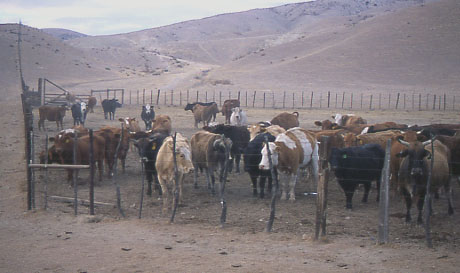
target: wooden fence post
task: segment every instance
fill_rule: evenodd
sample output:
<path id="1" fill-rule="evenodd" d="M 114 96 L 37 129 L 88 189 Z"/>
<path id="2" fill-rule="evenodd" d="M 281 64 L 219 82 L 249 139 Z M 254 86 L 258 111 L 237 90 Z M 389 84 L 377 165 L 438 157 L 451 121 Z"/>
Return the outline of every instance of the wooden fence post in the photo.
<path id="1" fill-rule="evenodd" d="M 322 93 L 320 93 L 320 98 L 319 105 L 320 103 L 320 108 L 322 108 Z"/>
<path id="2" fill-rule="evenodd" d="M 222 92 L 220 89 L 219 94 L 219 106 L 222 106 Z"/>
<path id="3" fill-rule="evenodd" d="M 421 111 L 421 94 L 419 94 L 419 111 Z"/>
<path id="4" fill-rule="evenodd" d="M 263 95 L 263 108 L 267 107 L 266 106 L 266 92 L 264 92 Z"/>
<path id="5" fill-rule="evenodd" d="M 310 107 L 311 108 L 312 108 L 313 102 L 313 96 L 314 94 L 312 90 L 311 94 Z"/>
<path id="6" fill-rule="evenodd" d="M 180 89 L 179 94 L 179 105 L 182 106 L 182 92 Z"/>
<path id="7" fill-rule="evenodd" d="M 187 105 L 189 102 L 189 91 L 187 88 Z"/>
<path id="8" fill-rule="evenodd" d="M 173 106 L 174 104 L 174 90 L 171 90 L 171 100 L 170 105 Z"/>
<path id="9" fill-rule="evenodd" d="M 74 192 L 74 215 L 76 216 L 78 213 L 78 190 L 77 175 L 77 171 L 73 170 L 72 173 L 73 182 Z M 77 149 L 77 134 L 74 135 L 73 150 L 73 165 L 76 165 Z"/>
<path id="10" fill-rule="evenodd" d="M 196 102 L 199 102 L 199 90 L 197 90 L 196 93 Z"/>
<path id="11" fill-rule="evenodd" d="M 272 179 L 274 182 L 274 189 L 272 189 L 272 194 L 270 208 L 270 214 L 269 219 L 267 223 L 266 230 L 266 232 L 271 232 L 272 230 L 273 223 L 275 218 L 276 202 L 276 196 L 279 189 L 279 185 L 277 173 L 273 165 L 272 161 L 271 152 L 269 148 L 268 149 L 269 145 L 268 139 L 265 135 L 265 139 L 264 144 L 267 148 L 269 164 L 270 171 L 271 173 Z"/>
<path id="12" fill-rule="evenodd" d="M 328 91 L 327 100 L 327 108 L 330 108 L 330 91 Z"/>
<path id="13" fill-rule="evenodd" d="M 292 95 L 292 107 L 294 110 L 295 106 L 295 92 L 293 92 Z"/>
<path id="14" fill-rule="evenodd" d="M 319 166 L 318 170 L 319 174 L 319 180 L 317 184 L 316 214 L 315 229 L 315 233 L 314 240 L 318 240 L 320 236 L 326 236 L 327 202 L 328 182 L 329 178 L 329 170 L 327 160 L 327 154 L 329 142 L 328 140 L 329 136 L 322 136 L 320 141 L 321 145 L 320 144 L 319 158 L 318 162 Z"/>
<path id="15" fill-rule="evenodd" d="M 95 169 L 94 150 L 94 146 L 93 141 L 94 143 L 93 133 L 93 129 L 89 129 L 89 140 L 90 144 L 89 151 L 90 174 L 89 192 L 90 210 L 90 215 L 94 215 L 94 179 Z"/>
<path id="16" fill-rule="evenodd" d="M 400 96 L 400 95 L 399 91 L 397 94 L 397 98 L 395 107 L 396 111 L 398 108 Z"/>
<path id="17" fill-rule="evenodd" d="M 386 146 L 386 149 L 384 162 L 384 166 L 382 170 L 380 189 L 379 212 L 378 240 L 378 244 L 383 244 L 388 243 L 389 227 L 389 189 L 390 169 L 390 165 L 391 139 L 388 139 Z"/>
<path id="18" fill-rule="evenodd" d="M 247 108 L 248 104 L 248 98 L 247 89 L 245 92 L 245 105 Z"/>
<path id="19" fill-rule="evenodd" d="M 252 107 L 254 108 L 255 107 L 256 93 L 258 91 L 254 91 L 253 100 Z"/>
<path id="20" fill-rule="evenodd" d="M 145 105 L 145 87 L 143 90 L 143 97 L 142 102 L 143 100 L 143 105 Z"/>
<path id="21" fill-rule="evenodd" d="M 150 96 L 151 94 L 150 99 L 150 104 L 153 105 L 153 89 L 151 89 Z"/>
<path id="22" fill-rule="evenodd" d="M 160 93 L 160 89 L 158 89 L 157 96 L 156 104 L 159 105 Z"/>
<path id="23" fill-rule="evenodd" d="M 240 91 L 238 91 L 238 101 L 240 101 Z"/>
<path id="24" fill-rule="evenodd" d="M 285 103 L 286 95 L 286 91 L 284 91 L 283 96 L 283 110 L 285 107 Z"/>
<path id="25" fill-rule="evenodd" d="M 337 109 L 338 99 L 338 93 L 335 93 L 335 109 Z"/>
<path id="26" fill-rule="evenodd" d="M 391 93 L 387 94 L 389 95 L 388 100 L 388 109 L 391 109 Z"/>
<path id="27" fill-rule="evenodd" d="M 342 110 L 344 107 L 345 93 L 346 92 L 343 92 L 342 99 Z"/>
<path id="28" fill-rule="evenodd" d="M 381 108 L 381 93 L 379 93 L 379 111 Z"/>
<path id="29" fill-rule="evenodd" d="M 406 95 L 404 92 L 403 97 L 403 108 L 405 111 L 406 107 Z"/>
<path id="30" fill-rule="evenodd" d="M 167 91 L 165 91 L 164 94 L 164 105 L 168 104 L 167 103 Z"/>
<path id="31" fill-rule="evenodd" d="M 274 90 L 272 93 L 272 107 L 274 110 L 275 106 L 275 99 Z"/>
<path id="32" fill-rule="evenodd" d="M 205 101 L 207 104 L 208 100 L 208 92 L 206 89 L 205 94 Z"/>
<path id="33" fill-rule="evenodd" d="M 372 104 L 373 98 L 373 94 L 371 94 L 369 108 L 369 110 L 372 110 Z"/>
<path id="34" fill-rule="evenodd" d="M 415 94 L 413 93 L 412 93 L 412 110 L 416 109 L 415 108 L 414 103 L 415 105 L 415 97 L 414 99 Z"/>
<path id="35" fill-rule="evenodd" d="M 304 91 L 302 91 L 301 105 L 303 109 L 304 106 Z"/>
<path id="36" fill-rule="evenodd" d="M 351 109 L 353 109 L 353 93 L 351 93 L 350 106 Z"/>
<path id="37" fill-rule="evenodd" d="M 434 94 L 433 105 L 433 109 L 431 110 L 435 110 L 436 102 L 436 94 Z"/>
<path id="38" fill-rule="evenodd" d="M 446 111 L 446 95 L 444 92 L 444 103 L 443 110 Z"/>
<path id="39" fill-rule="evenodd" d="M 139 90 L 137 90 L 137 105 L 139 105 Z"/>

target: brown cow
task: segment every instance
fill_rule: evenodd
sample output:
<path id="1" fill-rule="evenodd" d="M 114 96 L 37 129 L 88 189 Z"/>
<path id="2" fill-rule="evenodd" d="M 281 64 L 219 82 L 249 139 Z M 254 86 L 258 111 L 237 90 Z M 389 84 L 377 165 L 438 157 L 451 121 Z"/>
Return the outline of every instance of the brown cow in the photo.
<path id="1" fill-rule="evenodd" d="M 413 199 L 418 200 L 417 207 L 419 212 L 418 214 L 417 223 L 422 225 L 422 213 L 424 202 L 425 193 L 428 190 L 432 193 L 436 193 L 440 187 L 444 187 L 447 196 L 448 206 L 448 215 L 453 214 L 452 200 L 450 184 L 450 177 L 448 159 L 450 157 L 448 148 L 438 140 L 434 141 L 433 146 L 434 154 L 430 154 L 432 150 L 430 145 L 433 140 L 429 140 L 424 142 L 417 141 L 413 142 L 407 142 L 399 139 L 398 141 L 406 147 L 401 152 L 397 154 L 397 157 L 402 158 L 399 171 L 399 185 L 406 202 L 406 222 L 410 222 L 411 218 L 410 211 Z M 431 181 L 430 188 L 428 189 L 426 187 L 431 165 L 431 160 L 434 160 L 433 165 L 433 169 L 431 169 Z"/>
<path id="2" fill-rule="evenodd" d="M 291 113 L 283 112 L 274 117 L 270 122 L 273 125 L 278 125 L 286 130 L 299 126 L 299 122 L 298 117 L 299 119 L 299 114 L 300 113 L 296 112 Z"/>
<path id="3" fill-rule="evenodd" d="M 281 191 L 281 199 L 286 200 L 289 191 L 289 200 L 294 201 L 295 199 L 295 187 L 301 169 L 304 169 L 311 165 L 313 176 L 315 183 L 318 181 L 318 164 L 319 158 L 318 153 L 319 147 L 314 134 L 306 130 L 299 128 L 292 128 L 281 134 L 276 137 L 275 142 L 269 142 L 269 148 L 266 145 L 262 150 L 262 158 L 258 168 L 265 170 L 269 170 L 269 165 L 268 148 L 270 150 L 273 167 L 276 167 L 280 176 L 284 176 L 281 180 L 284 186 Z"/>
<path id="4" fill-rule="evenodd" d="M 213 104 L 208 106 L 205 106 L 198 104 L 195 105 L 192 110 L 194 116 L 195 122 L 195 128 L 198 128 L 198 124 L 199 122 L 203 122 L 203 126 L 208 126 L 213 116 L 214 115 L 219 112 L 218 109 L 217 104 Z"/>
<path id="5" fill-rule="evenodd" d="M 221 111 L 223 116 L 224 115 L 225 117 L 225 124 L 230 124 L 230 118 L 232 114 L 232 109 L 240 106 L 240 101 L 236 99 L 228 99 L 230 100 L 225 100 L 223 105 L 222 106 Z"/>
<path id="6" fill-rule="evenodd" d="M 342 129 L 343 130 L 323 130 L 315 132 L 311 131 L 315 136 L 318 142 L 319 142 L 319 146 L 323 145 L 322 140 L 322 136 L 327 136 L 328 138 L 327 143 L 328 141 L 328 148 L 327 153 L 326 151 L 327 157 L 325 158 L 329 158 L 332 148 L 341 148 L 345 147 L 344 139 L 344 135 L 348 132 L 347 131 Z"/>
<path id="7" fill-rule="evenodd" d="M 159 115 L 158 114 L 152 122 L 152 129 L 149 131 L 162 132 L 166 133 L 169 135 L 171 134 L 172 128 L 171 119 L 169 116 L 162 114 Z"/>
<path id="8" fill-rule="evenodd" d="M 335 123 L 340 126 L 348 126 L 358 124 L 367 124 L 367 121 L 361 117 L 353 114 L 349 114 L 343 115 L 338 113 L 335 115 L 331 117 L 335 120 Z"/>
<path id="9" fill-rule="evenodd" d="M 134 133 L 142 131 L 141 130 L 141 129 L 138 122 L 135 118 L 125 117 L 127 118 L 119 118 L 119 121 L 124 124 L 124 128 L 126 128 L 130 133 Z"/>
<path id="10" fill-rule="evenodd" d="M 169 204 L 169 196 L 172 196 L 175 190 L 175 175 L 173 153 L 173 137 L 170 136 L 165 139 L 158 152 L 155 166 L 158 174 L 158 179 L 162 190 L 163 206 L 163 212 L 167 212 Z M 184 175 L 194 170 L 192 163 L 190 147 L 188 140 L 179 133 L 176 136 L 176 144 L 175 149 L 178 175 L 179 177 L 178 182 L 179 190 L 179 204 L 181 203 L 182 197 L 182 190 Z M 174 201 L 173 206 L 174 208 Z"/>
<path id="11" fill-rule="evenodd" d="M 90 113 L 94 113 L 94 106 L 96 106 L 97 102 L 97 101 L 96 97 L 92 96 L 90 96 L 88 100 L 88 108 L 90 111 Z"/>
<path id="12" fill-rule="evenodd" d="M 113 174 L 113 169 L 115 161 L 115 155 L 118 144 L 120 142 L 120 148 L 118 152 L 117 157 L 121 161 L 123 173 L 125 173 L 125 164 L 127 155 L 129 148 L 129 138 L 130 138 L 128 130 L 125 128 L 123 131 L 123 137 L 120 141 L 121 134 L 121 128 L 119 128 L 108 126 L 103 126 L 97 132 L 96 130 L 94 134 L 102 137 L 106 140 L 105 153 L 106 162 L 108 169 L 108 175 L 110 178 Z"/>
<path id="13" fill-rule="evenodd" d="M 74 136 L 71 134 L 63 134 L 59 139 L 51 137 L 50 141 L 54 142 L 55 152 L 59 157 L 60 164 L 73 164 L 73 156 Z M 89 165 L 90 139 L 88 135 L 87 135 L 77 138 L 76 157 L 76 165 Z M 105 156 L 105 139 L 97 135 L 94 135 L 93 149 L 94 153 L 94 159 L 97 164 L 99 172 L 99 181 L 102 181 L 103 167 L 103 163 Z M 69 169 L 68 172 L 68 181 L 71 182 L 73 175 L 73 170 Z M 76 174 L 78 178 L 78 170 L 76 170 Z"/>
<path id="14" fill-rule="evenodd" d="M 450 170 L 452 175 L 457 178 L 457 182 L 460 183 L 460 134 L 458 133 L 454 136 L 450 136 L 438 135 L 437 134 L 436 139 L 440 141 L 449 148 L 450 152 L 450 156 L 449 160 L 450 164 Z"/>
<path id="15" fill-rule="evenodd" d="M 232 141 L 222 135 L 212 133 L 205 131 L 199 131 L 193 135 L 191 139 L 192 159 L 195 170 L 194 175 L 194 187 L 197 188 L 198 171 L 204 169 L 206 177 L 208 190 L 209 188 L 214 195 L 215 191 L 214 187 L 215 181 L 215 177 L 214 172 L 220 168 L 219 181 L 222 181 L 223 177 L 226 158 L 230 158 L 231 154 Z"/>
<path id="16" fill-rule="evenodd" d="M 390 130 L 384 131 L 379 132 L 356 135 L 352 133 L 344 133 L 343 138 L 345 147 L 360 146 L 360 145 L 369 144 L 373 143 L 378 144 L 385 150 L 388 139 L 394 138 L 398 136 L 403 135 L 403 132 L 396 130 Z"/>
<path id="17" fill-rule="evenodd" d="M 65 115 L 67 108 L 65 105 L 60 106 L 56 106 L 44 105 L 39 107 L 39 119 L 38 123 L 39 131 L 42 127 L 45 131 L 44 122 L 46 120 L 51 121 L 55 121 L 57 125 L 57 129 L 61 128 L 62 130 L 63 128 L 63 119 Z"/>

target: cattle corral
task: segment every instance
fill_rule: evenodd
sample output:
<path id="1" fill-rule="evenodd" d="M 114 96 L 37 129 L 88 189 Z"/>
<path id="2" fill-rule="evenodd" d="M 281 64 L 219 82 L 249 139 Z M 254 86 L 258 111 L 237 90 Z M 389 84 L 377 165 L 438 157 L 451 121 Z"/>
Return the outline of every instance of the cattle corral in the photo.
<path id="1" fill-rule="evenodd" d="M 363 193 L 362 187 L 355 194 L 353 211 L 344 209 L 344 194 L 333 177 L 329 183 L 328 203 L 327 236 L 329 240 L 344 236 L 356 238 L 357 244 L 364 243 L 375 244 L 378 230 L 378 203 L 374 201 L 376 197 L 375 182 L 373 184 L 368 204 L 359 203 Z M 232 228 L 243 234 L 263 232 L 270 213 L 270 195 L 266 195 L 265 199 L 252 197 L 252 186 L 248 173 L 242 172 L 241 174 L 229 173 L 225 192 L 228 208 L 226 228 Z M 311 238 L 314 233 L 316 202 L 316 195 L 308 194 L 316 191 L 316 186 L 309 182 L 299 181 L 296 188 L 296 202 L 290 202 L 277 200 L 277 207 L 274 232 L 306 238 Z M 177 225 L 197 224 L 209 227 L 218 226 L 221 210 L 219 195 L 213 196 L 208 192 L 204 174 L 199 175 L 199 189 L 193 189 L 193 174 L 188 174 L 185 178 L 183 205 L 179 207 L 175 221 Z M 454 209 L 456 214 L 452 216 L 447 215 L 445 195 L 441 194 L 440 200 L 434 200 L 434 214 L 432 218 L 433 243 L 458 252 L 459 242 L 458 227 L 460 223 L 459 213 L 460 203 L 458 196 L 460 191 L 459 183 L 451 183 L 454 190 Z M 122 207 L 128 218 L 138 217 L 142 176 L 140 161 L 137 151 L 129 150 L 124 175 L 120 167 L 115 178 L 120 186 Z M 418 246 L 424 246 L 424 230 L 420 227 L 404 224 L 405 207 L 400 194 L 390 193 L 390 243 L 397 245 L 411 244 Z M 441 112 L 417 112 L 364 111 L 356 113 L 367 119 L 369 123 L 391 121 L 409 124 L 455 123 L 459 120 L 456 114 Z M 103 182 L 96 182 L 95 194 L 96 206 L 95 215 L 117 218 L 119 214 L 116 205 L 116 191 L 114 182 L 104 173 Z M 172 116 L 172 132 L 178 131 L 189 139 L 198 130 L 193 127 L 193 114 L 178 107 L 161 106 L 156 108 L 156 113 Z M 118 117 L 134 117 L 140 119 L 140 108 L 136 106 L 124 106 L 117 111 L 115 120 L 105 120 L 101 106 L 96 106 L 94 113 L 88 114 L 86 128 L 97 129 L 105 125 L 119 127 Z M 73 190 L 66 181 L 65 170 L 48 170 L 48 195 L 73 198 Z M 142 216 L 149 221 L 162 222 L 168 219 L 169 215 L 162 215 L 162 203 L 157 192 L 151 197 L 145 196 Z M 335 113 L 322 110 L 298 110 L 300 126 L 307 129 L 316 129 L 313 121 L 325 119 Z M 271 119 L 282 110 L 247 109 L 249 124 Z M 36 208 L 43 208 L 44 171 L 35 171 L 36 181 Z M 79 175 L 78 195 L 82 199 L 88 199 L 88 183 L 89 172 L 82 170 Z M 49 210 L 58 212 L 73 212 L 73 204 L 58 202 L 58 199 L 51 198 L 48 204 Z M 45 132 L 35 131 L 35 161 L 38 162 L 38 154 L 44 147 Z M 58 132 L 52 123 L 46 121 L 47 135 L 52 136 Z M 69 128 L 73 124 L 68 114 L 64 120 L 64 128 Z M 79 214 L 88 214 L 88 207 L 79 205 Z M 223 123 L 224 117 L 219 113 L 217 121 Z M 97 205 L 103 203 L 113 205 Z"/>

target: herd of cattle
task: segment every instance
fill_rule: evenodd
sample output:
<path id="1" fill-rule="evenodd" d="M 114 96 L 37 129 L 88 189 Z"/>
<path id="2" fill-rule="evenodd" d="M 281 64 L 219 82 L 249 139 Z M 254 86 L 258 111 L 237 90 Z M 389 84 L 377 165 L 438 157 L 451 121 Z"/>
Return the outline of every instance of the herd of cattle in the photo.
<path id="1" fill-rule="evenodd" d="M 201 121 L 204 126 L 189 139 L 179 134 L 173 144 L 172 119 L 166 115 L 155 115 L 154 106 L 144 105 L 140 116 L 145 123 L 145 130 L 141 130 L 136 118 L 119 118 L 123 129 L 105 126 L 94 132 L 94 158 L 98 166 L 100 181 L 103 174 L 103 162 L 107 167 L 107 175 L 112 176 L 117 158 L 121 161 L 124 173 L 126 158 L 131 142 L 143 160 L 148 186 L 147 195 L 151 196 L 154 190 L 163 198 L 163 211 L 169 208 L 169 197 L 174 189 L 175 171 L 173 161 L 174 148 L 176 155 L 180 203 L 182 194 L 182 182 L 185 174 L 194 171 L 194 186 L 197 187 L 198 172 L 204 173 L 209 191 L 215 193 L 215 172 L 221 182 L 224 178 L 224 172 L 228 161 L 228 171 L 240 172 L 240 159 L 244 157 L 244 170 L 249 174 L 252 184 L 253 196 L 265 197 L 265 181 L 268 180 L 268 192 L 272 192 L 272 178 L 270 165 L 281 182 L 281 200 L 295 200 L 295 185 L 306 173 L 317 182 L 319 174 L 319 150 L 324 136 L 328 137 L 327 161 L 346 197 L 346 208 L 351 209 L 353 195 L 358 185 L 364 185 L 363 202 L 367 202 L 372 181 L 376 181 L 378 191 L 385 155 L 386 142 L 391 138 L 390 163 L 390 186 L 400 191 L 404 197 L 406 205 L 406 222 L 411 221 L 411 203 L 417 201 L 418 215 L 417 222 L 422 224 L 423 199 L 428 190 L 436 196 L 442 187 L 448 202 L 448 214 L 453 214 L 450 180 L 455 177 L 460 182 L 460 128 L 460 124 L 435 124 L 423 126 L 410 126 L 393 122 L 369 124 L 361 117 L 350 114 L 346 115 L 335 114 L 332 120 L 315 121 L 320 130 L 307 130 L 299 127 L 299 112 L 281 113 L 269 120 L 248 125 L 246 112 L 241 109 L 239 100 L 226 100 L 219 112 L 216 102 L 187 104 L 184 110 L 193 112 L 195 128 Z M 62 121 L 67 106 L 40 106 L 38 128 L 44 128 L 44 120 L 55 121 L 60 132 L 50 139 L 55 144 L 39 155 L 42 163 L 72 164 L 74 139 L 77 139 L 76 159 L 78 164 L 89 164 L 89 136 L 84 124 L 88 109 L 94 107 L 95 98 L 87 102 L 77 102 L 71 106 L 74 128 L 63 130 Z M 114 119 L 115 110 L 122 105 L 115 99 L 102 101 L 105 118 Z M 220 111 L 225 117 L 225 124 L 215 124 L 215 117 Z M 431 175 L 431 188 L 426 189 L 427 179 Z M 72 170 L 68 170 L 68 180 L 72 178 Z"/>

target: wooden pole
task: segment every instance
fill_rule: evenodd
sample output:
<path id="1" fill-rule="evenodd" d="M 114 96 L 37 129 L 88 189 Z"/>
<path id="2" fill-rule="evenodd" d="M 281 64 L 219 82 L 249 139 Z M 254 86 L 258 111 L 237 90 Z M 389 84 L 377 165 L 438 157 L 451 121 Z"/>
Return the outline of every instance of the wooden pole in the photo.
<path id="1" fill-rule="evenodd" d="M 205 101 L 207 104 L 208 100 L 208 91 L 205 91 Z"/>
<path id="2" fill-rule="evenodd" d="M 132 92 L 130 89 L 129 94 L 129 103 L 131 106 L 132 102 Z"/>
<path id="3" fill-rule="evenodd" d="M 360 106 L 361 104 L 361 110 L 363 107 L 363 93 L 361 93 L 361 101 Z"/>
<path id="4" fill-rule="evenodd" d="M 388 139 L 386 146 L 386 150 L 385 154 L 384 165 L 382 171 L 380 189 L 379 212 L 378 240 L 378 244 L 386 244 L 389 240 L 388 235 L 389 237 L 389 183 L 390 177 L 391 139 Z"/>
<path id="5" fill-rule="evenodd" d="M 446 111 L 446 94 L 444 94 L 444 103 L 443 110 Z"/>
<path id="6" fill-rule="evenodd" d="M 170 105 L 173 106 L 174 104 L 174 90 L 171 90 L 171 98 Z M 207 102 L 207 99 L 206 100 Z"/>
<path id="7" fill-rule="evenodd" d="M 187 96 L 186 94 L 187 98 L 186 96 L 187 102 L 188 105 L 189 101 L 189 90 L 187 90 Z"/>
<path id="8" fill-rule="evenodd" d="M 295 92 L 293 92 L 292 95 L 292 107 L 294 110 L 295 106 Z"/>
<path id="9" fill-rule="evenodd" d="M 313 99 L 314 93 L 312 90 L 311 94 L 310 107 L 311 109 L 313 104 Z"/>
<path id="10" fill-rule="evenodd" d="M 124 123 L 122 123 L 121 126 L 121 133 L 120 138 L 118 142 L 114 156 L 114 161 L 113 159 L 114 164 L 113 169 L 112 181 L 116 186 L 116 187 L 117 207 L 121 216 L 125 217 L 125 215 L 122 209 L 121 202 L 121 197 L 120 186 L 117 177 L 117 163 L 118 155 L 124 135 Z"/>
<path id="11" fill-rule="evenodd" d="M 327 154 L 329 143 L 328 136 L 322 136 L 320 142 L 319 161 L 319 165 L 318 172 L 320 172 L 320 178 L 317 185 L 316 213 L 315 232 L 314 240 L 318 240 L 320 236 L 326 236 L 327 202 L 328 182 L 329 178 L 329 170 L 327 160 Z"/>
<path id="12" fill-rule="evenodd" d="M 160 93 L 160 89 L 158 89 L 157 94 L 156 105 L 159 105 Z"/>
<path id="13" fill-rule="evenodd" d="M 397 94 L 397 98 L 395 107 L 396 111 L 398 108 L 400 96 L 400 95 L 399 91 Z"/>
<path id="14" fill-rule="evenodd" d="M 303 109 L 304 106 L 304 91 L 302 91 L 301 105 Z"/>
<path id="15" fill-rule="evenodd" d="M 388 101 L 388 109 L 391 109 L 391 95 L 389 92 L 388 96 L 389 94 Z"/>
<path id="16" fill-rule="evenodd" d="M 220 89 L 219 94 L 219 106 L 222 106 L 222 92 Z"/>
<path id="17" fill-rule="evenodd" d="M 78 197 L 77 178 L 77 170 L 73 171 L 72 172 L 73 183 L 74 191 L 74 215 L 76 216 L 78 213 Z M 73 152 L 73 165 L 76 165 L 76 161 L 77 145 L 77 134 L 74 135 Z"/>
<path id="18" fill-rule="evenodd" d="M 247 89 L 245 92 L 245 105 L 247 108 L 248 104 L 248 98 Z"/>
<path id="19" fill-rule="evenodd" d="M 353 93 L 351 93 L 350 106 L 351 104 L 350 108 L 353 109 Z"/>
<path id="20" fill-rule="evenodd" d="M 93 133 L 93 129 L 89 129 L 89 138 L 90 142 L 89 153 L 90 173 L 89 195 L 90 209 L 90 215 L 94 215 L 94 179 L 95 169 L 94 150 L 94 146 L 93 141 L 94 143 Z"/>
<path id="21" fill-rule="evenodd" d="M 372 110 L 372 104 L 373 98 L 373 94 L 371 94 L 369 108 L 369 110 Z"/>
<path id="22" fill-rule="evenodd" d="M 433 109 L 431 110 L 435 110 L 436 102 L 436 94 L 434 94 L 433 103 Z"/>
<path id="23" fill-rule="evenodd" d="M 343 92 L 342 99 L 342 110 L 344 108 L 345 94 L 345 92 Z M 351 104 L 352 106 L 352 101 Z"/>
<path id="24" fill-rule="evenodd" d="M 421 94 L 419 94 L 419 111 L 421 111 Z"/>
<path id="25" fill-rule="evenodd" d="M 196 102 L 199 102 L 199 90 L 197 90 L 196 93 Z"/>
<path id="26" fill-rule="evenodd" d="M 275 95 L 273 91 L 272 93 L 272 107 L 274 110 L 275 106 Z"/>
<path id="27" fill-rule="evenodd" d="M 143 90 L 143 98 L 142 96 L 143 105 L 145 105 L 145 87 Z"/>
<path id="28" fill-rule="evenodd" d="M 320 93 L 320 98 L 319 102 L 320 104 L 320 108 L 322 108 L 322 93 Z"/>
<path id="29" fill-rule="evenodd" d="M 124 104 L 124 89 L 122 89 L 122 99 L 121 103 Z"/>
<path id="30" fill-rule="evenodd" d="M 220 178 L 220 195 L 221 211 L 221 215 L 220 220 L 221 228 L 223 228 L 225 223 L 226 223 L 227 209 L 227 204 L 225 198 L 225 189 L 228 172 L 229 167 L 230 163 L 231 163 L 229 159 L 230 157 L 230 149 L 226 144 L 225 161 L 224 166 L 224 170 L 223 174 Z"/>
<path id="31" fill-rule="evenodd" d="M 327 108 L 330 108 L 330 91 L 328 91 L 327 98 Z"/>
<path id="32" fill-rule="evenodd" d="M 238 101 L 240 101 L 240 91 L 238 91 Z"/>
<path id="33" fill-rule="evenodd" d="M 415 108 L 414 103 L 415 105 L 415 97 L 414 99 L 415 94 L 413 93 L 412 93 L 412 110 L 416 109 Z"/>
<path id="34" fill-rule="evenodd" d="M 168 104 L 167 103 L 167 91 L 165 91 L 164 94 L 164 105 Z"/>
<path id="35" fill-rule="evenodd" d="M 266 92 L 264 92 L 263 95 L 263 108 L 267 107 L 266 106 Z"/>
<path id="36" fill-rule="evenodd" d="M 180 89 L 179 94 L 179 105 L 182 106 L 182 92 Z"/>
<path id="37" fill-rule="evenodd" d="M 274 189 L 272 189 L 272 194 L 270 208 L 270 214 L 269 219 L 267 223 L 266 230 L 266 232 L 271 232 L 272 230 L 273 223 L 275 218 L 276 204 L 276 196 L 279 189 L 279 184 L 278 180 L 277 171 L 274 167 L 272 161 L 271 152 L 269 148 L 269 144 L 268 139 L 265 135 L 265 145 L 267 148 L 269 162 L 269 166 L 271 173 L 272 179 L 274 182 Z"/>
<path id="38" fill-rule="evenodd" d="M 34 209 L 36 208 L 35 195 L 35 174 L 34 170 L 32 170 L 31 181 L 31 198 L 32 208 Z M 31 156 L 30 161 L 33 165 L 35 162 L 34 163 L 35 153 L 35 148 L 34 133 L 32 129 L 30 132 L 31 138 L 30 136 L 31 144 Z"/>
<path id="39" fill-rule="evenodd" d="M 425 229 L 426 243 L 429 248 L 433 248 L 431 234 L 431 225 L 430 227 L 431 221 L 430 222 L 431 212 L 431 191 L 430 193 L 432 175 L 432 171 L 434 167 L 434 160 L 435 162 L 434 154 L 435 156 L 434 149 L 434 141 L 432 141 L 431 144 L 431 162 L 427 180 L 426 188 L 427 190 L 426 191 L 424 203 L 425 211 L 425 226 L 424 224 Z"/>
<path id="40" fill-rule="evenodd" d="M 150 94 L 151 95 L 150 98 L 150 104 L 153 105 L 153 89 L 151 89 Z"/>
<path id="41" fill-rule="evenodd" d="M 254 108 L 255 107 L 256 93 L 258 91 L 254 91 L 253 98 L 252 107 Z"/>
<path id="42" fill-rule="evenodd" d="M 283 110 L 285 107 L 285 103 L 286 95 L 286 91 L 284 91 L 283 96 Z"/>
<path id="43" fill-rule="evenodd" d="M 338 101 L 338 93 L 335 93 L 335 109 L 337 109 Z"/>
<path id="44" fill-rule="evenodd" d="M 44 209 L 47 210 L 48 206 L 48 169 L 45 169 L 44 178 Z M 46 153 L 45 160 L 45 165 L 49 164 L 48 163 L 48 145 L 49 147 L 48 140 L 48 134 L 46 134 L 45 137 L 46 137 L 45 142 L 45 149 Z"/>
<path id="45" fill-rule="evenodd" d="M 173 136 L 173 156 L 174 176 L 174 186 L 173 195 L 174 193 L 173 200 L 173 209 L 172 214 L 170 219 L 170 223 L 173 223 L 176 213 L 178 205 L 179 197 L 179 174 L 177 164 L 176 146 L 177 132 L 175 132 Z"/>
<path id="46" fill-rule="evenodd" d="M 137 103 L 135 104 L 139 105 L 139 90 L 137 90 Z"/>

